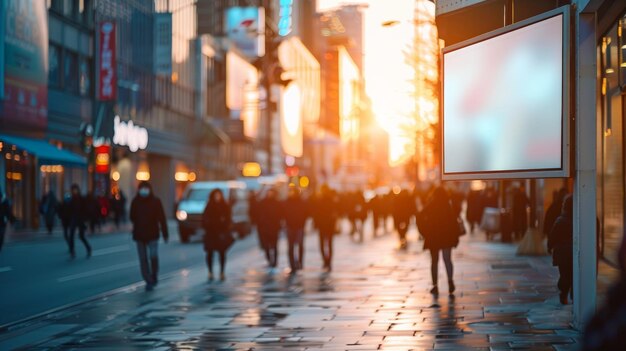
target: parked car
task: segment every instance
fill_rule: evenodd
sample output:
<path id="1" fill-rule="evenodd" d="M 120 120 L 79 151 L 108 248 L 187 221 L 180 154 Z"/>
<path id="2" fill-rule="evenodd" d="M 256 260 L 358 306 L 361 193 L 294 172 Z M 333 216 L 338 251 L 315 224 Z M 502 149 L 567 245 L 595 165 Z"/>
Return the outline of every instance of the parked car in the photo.
<path id="1" fill-rule="evenodd" d="M 246 184 L 240 181 L 208 181 L 206 182 L 197 182 L 189 184 L 185 191 L 181 200 L 177 205 L 175 216 L 178 222 L 180 241 L 185 243 L 190 241 L 191 237 L 199 231 L 202 227 L 202 215 L 208 201 L 209 194 L 215 189 L 220 189 L 225 196 L 225 200 L 231 204 L 232 211 L 233 231 L 237 233 L 241 239 L 251 233 L 251 224 L 248 212 L 248 206 Z"/>

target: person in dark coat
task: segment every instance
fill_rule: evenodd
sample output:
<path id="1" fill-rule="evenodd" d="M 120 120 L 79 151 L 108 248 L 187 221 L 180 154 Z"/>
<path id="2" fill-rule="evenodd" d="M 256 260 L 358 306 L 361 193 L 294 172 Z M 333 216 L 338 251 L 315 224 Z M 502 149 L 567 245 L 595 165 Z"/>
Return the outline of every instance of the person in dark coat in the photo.
<path id="1" fill-rule="evenodd" d="M 282 212 L 282 206 L 277 197 L 276 189 L 269 189 L 265 197 L 259 202 L 258 207 L 257 229 L 259 237 L 260 244 L 263 249 L 270 268 L 275 269 L 278 263 L 278 241 L 281 228 Z"/>
<path id="2" fill-rule="evenodd" d="M 3 194 L 0 189 L 0 252 L 3 246 L 5 233 L 6 233 L 6 228 L 8 223 L 15 223 L 15 218 L 12 211 L 12 207 L 10 202 L 8 198 Z"/>
<path id="3" fill-rule="evenodd" d="M 360 243 L 364 241 L 364 232 L 363 225 L 367 217 L 366 204 L 362 192 L 358 191 L 354 191 L 350 196 L 348 218 L 351 223 L 351 235 L 358 234 Z"/>
<path id="4" fill-rule="evenodd" d="M 548 237 L 548 251 L 552 253 L 553 259 L 553 265 L 557 266 L 559 270 L 559 276 L 558 287 L 560 291 L 559 299 L 562 304 L 568 304 L 568 295 L 573 294 L 572 283 L 573 285 L 573 199 L 571 195 L 567 195 L 563 201 L 561 214 L 556 220 L 552 228 Z"/>
<path id="5" fill-rule="evenodd" d="M 609 289 L 602 305 L 596 311 L 594 315 L 588 322 L 585 328 L 582 343 L 582 349 L 588 351 L 623 350 L 626 343 L 626 309 L 626 237 L 623 237 L 621 246 L 619 250 L 618 255 L 620 274 L 617 280 Z"/>
<path id="6" fill-rule="evenodd" d="M 545 218 L 544 216 L 543 232 L 546 237 L 549 235 L 556 220 L 559 216 L 561 212 L 562 208 L 563 200 L 567 193 L 565 189 L 561 189 L 561 190 L 553 192 L 553 200 L 546 211 Z"/>
<path id="7" fill-rule="evenodd" d="M 313 210 L 313 219 L 319 232 L 320 249 L 325 269 L 330 272 L 333 252 L 333 238 L 335 233 L 338 214 L 337 205 L 334 194 L 325 184 L 321 189 L 319 196 L 316 200 L 314 209 Z"/>
<path id="8" fill-rule="evenodd" d="M 71 193 L 66 193 L 62 201 L 59 205 L 57 213 L 62 225 L 63 232 L 63 236 L 68 246 L 70 246 L 70 229 L 72 213 L 71 205 L 72 195 Z"/>
<path id="9" fill-rule="evenodd" d="M 232 222 L 230 205 L 225 201 L 224 196 L 221 190 L 215 189 L 210 193 L 208 202 L 205 208 L 202 216 L 202 220 L 205 233 L 203 239 L 206 256 L 206 262 L 208 270 L 208 278 L 210 282 L 214 279 L 213 270 L 213 252 L 219 253 L 220 267 L 220 280 L 225 281 L 226 253 L 234 241 L 231 231 L 231 226 Z"/>
<path id="10" fill-rule="evenodd" d="M 291 270 L 294 273 L 303 268 L 304 246 L 304 231 L 306 221 L 309 215 L 308 203 L 301 197 L 299 189 L 292 187 L 289 190 L 289 194 L 283 205 L 284 218 L 287 231 L 288 245 L 288 253 Z"/>
<path id="11" fill-rule="evenodd" d="M 90 233 L 95 233 L 96 227 L 100 228 L 100 212 L 99 205 L 98 201 L 92 192 L 89 192 L 86 197 L 83 198 L 82 201 L 84 207 L 83 214 L 85 224 L 88 224 L 89 226 Z"/>
<path id="12" fill-rule="evenodd" d="M 513 227 L 514 237 L 518 239 L 522 238 L 525 234 L 528 227 L 528 216 L 527 209 L 530 204 L 530 202 L 526 194 L 525 187 L 521 186 L 515 190 L 513 197 L 513 205 L 512 209 L 513 223 Z"/>
<path id="13" fill-rule="evenodd" d="M 429 201 L 419 216 L 418 224 L 420 231 L 424 237 L 424 249 L 429 249 L 431 256 L 431 275 L 433 286 L 431 293 L 435 295 L 439 294 L 438 285 L 438 268 L 439 254 L 441 251 L 445 265 L 448 279 L 449 294 L 451 294 L 455 291 L 455 287 L 453 279 L 453 265 L 451 255 L 452 249 L 458 245 L 459 241 L 459 237 L 457 221 L 457 217 L 451 203 L 451 198 L 446 190 L 443 186 L 439 186 L 434 189 Z"/>
<path id="14" fill-rule="evenodd" d="M 123 222 L 125 208 L 126 198 L 121 190 L 117 190 L 113 195 L 110 202 L 111 203 L 112 211 L 114 216 L 114 220 L 115 226 L 119 228 L 120 222 Z"/>
<path id="15" fill-rule="evenodd" d="M 44 220 L 48 234 L 52 234 L 55 219 L 57 214 L 58 206 L 58 202 L 54 193 L 51 189 L 43 196 L 39 206 L 39 210 L 40 214 L 44 217 Z"/>
<path id="16" fill-rule="evenodd" d="M 481 190 L 470 190 L 467 199 L 466 219 L 469 223 L 470 227 L 470 233 L 473 233 L 476 226 L 479 226 L 482 219 L 482 215 L 483 209 L 481 203 Z"/>
<path id="17" fill-rule="evenodd" d="M 165 243 L 167 243 L 169 238 L 169 234 L 164 209 L 159 198 L 154 196 L 152 187 L 150 183 L 146 181 L 142 181 L 139 185 L 137 194 L 131 203 L 130 218 L 133 225 L 132 235 L 137 247 L 138 255 L 140 261 L 141 273 L 143 278 L 146 283 L 146 290 L 152 290 L 158 283 L 158 272 L 159 268 L 158 251 L 158 240 L 161 232 Z"/>
<path id="18" fill-rule="evenodd" d="M 393 214 L 394 224 L 398 233 L 400 242 L 400 249 L 404 250 L 408 248 L 408 243 L 406 237 L 411 218 L 416 212 L 416 206 L 414 200 L 407 190 L 402 190 L 399 194 L 395 196 L 393 203 Z"/>
<path id="19" fill-rule="evenodd" d="M 81 195 L 79 186 L 76 184 L 71 185 L 71 193 L 72 195 L 69 204 L 69 214 L 70 212 L 69 221 L 70 222 L 69 229 L 69 238 L 68 242 L 70 254 L 72 258 L 75 258 L 74 241 L 76 231 L 78 230 L 80 239 L 86 248 L 87 253 L 87 257 L 91 257 L 92 250 L 90 245 L 85 236 L 86 227 L 85 223 L 89 209 L 86 205 L 87 202 L 85 198 Z"/>
<path id="20" fill-rule="evenodd" d="M 373 226 L 374 228 L 373 235 L 377 237 L 378 228 L 382 226 L 383 234 L 386 232 L 386 223 L 385 219 L 386 219 L 384 206 L 384 202 L 383 195 L 378 194 L 371 199 L 369 203 L 369 206 L 372 212 L 373 220 Z"/>

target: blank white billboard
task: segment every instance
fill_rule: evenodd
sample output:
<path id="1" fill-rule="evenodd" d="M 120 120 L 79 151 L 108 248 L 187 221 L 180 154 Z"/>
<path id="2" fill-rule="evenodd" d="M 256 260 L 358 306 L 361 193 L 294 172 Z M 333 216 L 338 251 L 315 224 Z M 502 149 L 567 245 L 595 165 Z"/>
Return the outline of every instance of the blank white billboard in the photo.
<path id="1" fill-rule="evenodd" d="M 568 59 L 566 11 L 559 10 L 493 33 L 444 49 L 443 62 L 443 179 L 475 179 L 561 177 L 568 175 L 568 89 L 567 79 Z"/>

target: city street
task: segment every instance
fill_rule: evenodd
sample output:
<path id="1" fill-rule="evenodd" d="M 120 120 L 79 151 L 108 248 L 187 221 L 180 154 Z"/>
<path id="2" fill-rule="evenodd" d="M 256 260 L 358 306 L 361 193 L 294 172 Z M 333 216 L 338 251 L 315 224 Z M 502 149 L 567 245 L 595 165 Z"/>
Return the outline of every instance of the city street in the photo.
<path id="1" fill-rule="evenodd" d="M 47 276 L 47 289 L 30 282 L 32 289 L 20 288 L 20 293 L 2 294 L 3 311 L 9 307 L 12 316 L 25 316 L 14 311 L 35 302 L 69 294 L 58 306 L 106 291 L 104 284 L 109 288 L 127 287 L 114 293 L 3 330 L 0 335 L 0 349 L 44 349 L 257 350 L 365 350 L 454 349 L 497 350 L 519 349 L 548 350 L 576 350 L 580 335 L 570 327 L 571 307 L 559 305 L 556 284 L 558 274 L 548 257 L 515 257 L 515 245 L 487 242 L 482 234 L 465 235 L 454 254 L 457 291 L 454 296 L 448 296 L 443 267 L 440 271 L 440 295 L 434 298 L 430 293 L 430 257 L 417 242 L 415 229 L 410 232 L 409 251 L 398 251 L 396 236 L 389 234 L 374 239 L 368 232 L 364 243 L 355 242 L 345 233 L 336 237 L 334 268 L 331 273 L 322 272 L 315 232 L 308 235 L 304 271 L 295 276 L 288 275 L 285 245 L 282 241 L 279 270 L 273 273 L 269 271 L 253 236 L 236 244 L 231 252 L 226 281 L 208 283 L 199 245 L 181 245 L 175 242 L 162 246 L 163 273 L 170 276 L 152 292 L 147 292 L 139 285 L 134 251 L 121 249 L 122 245 L 131 243 L 127 237 L 119 235 L 92 241 L 102 250 L 121 252 L 68 262 L 62 253 L 48 256 L 38 267 L 51 267 L 36 277 Z M 15 251 L 24 262 L 1 274 L 2 285 L 24 284 L 40 278 L 22 276 L 16 280 L 21 270 L 36 263 L 22 258 L 35 253 L 39 245 L 7 247 L 7 252 Z M 9 264 L 8 256 L 1 259 L 3 267 Z M 88 273 L 89 277 L 79 278 L 81 272 Z"/>
<path id="2" fill-rule="evenodd" d="M 77 237 L 75 242 L 77 255 L 74 261 L 70 259 L 66 243 L 61 237 L 61 233 L 57 231 L 52 239 L 43 234 L 40 240 L 8 244 L 0 254 L 0 302 L 0 325 L 6 324 L 66 305 L 71 304 L 139 282 L 141 278 L 135 245 L 129 233 L 96 234 L 87 236 L 93 248 L 93 256 L 87 260 L 84 247 Z M 170 225 L 171 241 L 167 244 L 160 243 L 161 274 L 164 279 L 178 270 L 204 263 L 204 252 L 200 243 L 184 244 L 179 243 L 176 226 Z M 248 240 L 236 246 L 233 255 L 237 255 L 238 251 L 249 248 L 250 244 Z"/>

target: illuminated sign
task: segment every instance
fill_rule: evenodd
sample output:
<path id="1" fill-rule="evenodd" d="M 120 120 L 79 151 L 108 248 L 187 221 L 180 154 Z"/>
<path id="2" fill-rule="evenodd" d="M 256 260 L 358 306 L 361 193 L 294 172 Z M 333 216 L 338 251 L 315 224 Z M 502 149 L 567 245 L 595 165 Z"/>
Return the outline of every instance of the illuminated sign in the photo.
<path id="1" fill-rule="evenodd" d="M 136 125 L 131 121 L 126 122 L 121 120 L 119 116 L 115 116 L 114 121 L 114 130 L 113 143 L 117 145 L 129 147 L 130 151 L 135 152 L 141 149 L 141 150 L 146 149 L 148 142 L 148 133 L 147 129 Z"/>
<path id="2" fill-rule="evenodd" d="M 297 84 L 292 83 L 284 89 L 280 104 L 281 120 L 281 142 L 282 148 L 285 154 L 297 157 L 302 156 L 303 150 L 303 131 L 301 90 Z"/>
<path id="3" fill-rule="evenodd" d="M 278 27 L 278 34 L 281 36 L 285 36 L 291 33 L 292 29 L 293 19 L 292 21 L 293 4 L 293 0 L 280 0 L 279 18 Z"/>
<path id="4" fill-rule="evenodd" d="M 96 173 L 105 174 L 109 172 L 110 162 L 110 145 L 102 145 L 95 147 L 95 169 Z"/>
<path id="5" fill-rule="evenodd" d="M 229 41 L 236 46 L 239 51 L 248 57 L 261 57 L 265 55 L 265 12 L 263 7 L 230 7 L 225 12 L 224 30 Z"/>
<path id="6" fill-rule="evenodd" d="M 104 22 L 99 25 L 99 53 L 98 72 L 99 76 L 98 93 L 98 98 L 103 101 L 110 101 L 116 99 L 116 89 L 117 85 L 116 72 L 116 44 L 115 23 L 111 22 Z"/>
<path id="7" fill-rule="evenodd" d="M 242 175 L 245 177 L 257 177 L 261 175 L 261 167 L 258 163 L 254 162 L 248 162 L 244 164 L 242 171 Z"/>

